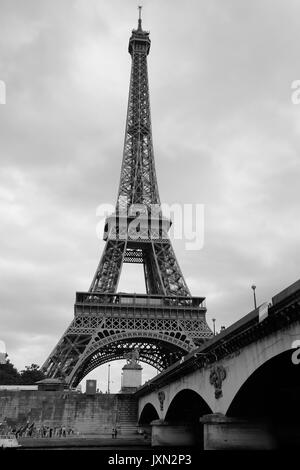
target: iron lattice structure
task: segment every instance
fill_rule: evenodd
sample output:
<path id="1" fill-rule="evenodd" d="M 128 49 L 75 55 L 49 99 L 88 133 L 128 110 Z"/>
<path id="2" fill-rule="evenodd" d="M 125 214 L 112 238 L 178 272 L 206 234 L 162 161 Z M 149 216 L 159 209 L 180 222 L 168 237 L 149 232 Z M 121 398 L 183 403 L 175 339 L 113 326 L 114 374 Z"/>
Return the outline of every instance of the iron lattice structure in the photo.
<path id="1" fill-rule="evenodd" d="M 151 122 L 147 62 L 150 46 L 149 33 L 142 29 L 140 17 L 137 30 L 133 30 L 129 43 L 129 52 L 132 58 L 132 63 L 123 157 L 118 195 L 115 213 L 107 219 L 104 233 L 105 247 L 89 291 L 76 294 L 75 313 L 74 319 L 42 367 L 48 378 L 62 378 L 71 386 L 75 386 L 93 369 L 109 361 L 124 358 L 124 354 L 138 347 L 140 360 L 162 370 L 192 350 L 201 342 L 213 335 L 205 320 L 206 309 L 203 297 L 192 297 L 175 256 L 168 234 L 171 222 L 162 216 L 154 161 Z M 123 262 L 143 264 L 146 289 L 146 295 L 124 294 L 116 293 Z"/>

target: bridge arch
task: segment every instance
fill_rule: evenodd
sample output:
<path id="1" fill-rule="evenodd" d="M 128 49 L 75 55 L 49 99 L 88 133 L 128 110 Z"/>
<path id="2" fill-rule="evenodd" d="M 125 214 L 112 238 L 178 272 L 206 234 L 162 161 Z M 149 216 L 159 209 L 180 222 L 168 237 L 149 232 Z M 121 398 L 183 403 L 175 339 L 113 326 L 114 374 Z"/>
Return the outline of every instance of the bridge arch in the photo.
<path id="1" fill-rule="evenodd" d="M 175 395 L 170 403 L 165 416 L 165 421 L 175 423 L 180 423 L 199 424 L 199 418 L 205 414 L 213 413 L 211 409 L 204 399 L 202 398 L 200 394 L 193 390 L 185 388 L 181 390 Z"/>
<path id="2" fill-rule="evenodd" d="M 151 421 L 158 419 L 159 419 L 159 415 L 155 407 L 152 403 L 148 402 L 143 408 L 140 415 L 139 420 L 139 425 L 150 425 Z"/>
<path id="3" fill-rule="evenodd" d="M 227 416 L 249 417 L 262 416 L 272 416 L 273 412 L 277 415 L 292 408 L 296 412 L 300 413 L 300 404 L 294 402 L 296 397 L 299 403 L 300 389 L 300 365 L 293 364 L 292 359 L 293 350 L 288 350 L 273 357 L 264 363 L 253 372 L 243 384 L 237 392 L 230 405 L 227 412 Z"/>
<path id="4" fill-rule="evenodd" d="M 215 412 L 220 412 L 226 415 L 231 412 L 230 408 L 233 401 L 242 387 L 252 375 L 257 370 L 269 361 L 284 353 L 287 357 L 291 358 L 293 350 L 292 345 L 296 338 L 300 338 L 300 322 L 290 324 L 283 329 L 274 332 L 258 340 L 253 342 L 229 357 L 219 361 L 219 364 L 225 368 L 226 376 L 222 384 L 222 398 L 215 400 L 212 407 Z"/>
<path id="5" fill-rule="evenodd" d="M 300 431 L 296 432 L 294 431 L 299 428 L 300 416 L 300 404 L 299 400 L 300 392 L 300 365 L 295 365 L 292 361 L 292 355 L 294 350 L 290 349 L 279 354 L 266 361 L 252 373 L 239 389 L 233 399 L 226 413 L 228 417 L 233 417 L 244 418 L 250 421 L 258 421 L 266 423 L 280 446 L 291 446 L 296 444 L 295 438 L 300 442 Z"/>
<path id="6" fill-rule="evenodd" d="M 212 413 L 211 409 L 199 393 L 191 389 L 184 388 L 175 395 L 170 403 L 165 416 L 165 420 L 169 425 L 184 426 L 183 432 L 187 431 L 193 435 L 193 441 L 202 448 L 203 444 L 203 426 L 200 422 L 201 416 Z"/>

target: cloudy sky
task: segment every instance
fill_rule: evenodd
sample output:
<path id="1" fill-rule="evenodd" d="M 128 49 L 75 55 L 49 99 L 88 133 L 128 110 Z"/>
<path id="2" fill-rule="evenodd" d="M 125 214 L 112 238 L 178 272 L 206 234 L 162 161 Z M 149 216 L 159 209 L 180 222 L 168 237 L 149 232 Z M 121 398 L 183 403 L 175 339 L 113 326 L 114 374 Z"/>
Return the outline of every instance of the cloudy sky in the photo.
<path id="1" fill-rule="evenodd" d="M 143 27 L 151 32 L 152 45 L 149 60 L 149 70 L 152 116 L 156 164 L 161 198 L 164 203 L 201 203 L 205 205 L 205 238 L 203 250 L 187 252 L 183 241 L 174 241 L 177 256 L 193 295 L 207 296 L 208 319 L 216 318 L 217 327 L 230 324 L 250 311 L 253 305 L 251 285 L 256 284 L 259 304 L 299 278 L 300 255 L 299 251 L 300 107 L 291 102 L 291 83 L 300 77 L 300 4 L 298 0 L 143 0 Z M 130 68 L 130 57 L 127 51 L 128 39 L 137 22 L 137 0 L 0 0 L 0 79 L 5 81 L 7 89 L 6 105 L 0 105 L 0 206 L 1 228 L 0 261 L 0 339 L 5 341 L 10 359 L 19 369 L 33 362 L 41 365 L 72 319 L 75 292 L 88 289 L 103 248 L 103 243 L 96 235 L 97 218 L 96 209 L 100 203 L 115 203 L 122 153 Z M 126 280 L 121 279 L 120 290 L 137 291 L 141 290 L 140 273 L 128 270 Z M 115 391 L 119 388 L 120 365 L 114 363 L 112 378 Z M 106 379 L 97 371 L 101 388 Z"/>

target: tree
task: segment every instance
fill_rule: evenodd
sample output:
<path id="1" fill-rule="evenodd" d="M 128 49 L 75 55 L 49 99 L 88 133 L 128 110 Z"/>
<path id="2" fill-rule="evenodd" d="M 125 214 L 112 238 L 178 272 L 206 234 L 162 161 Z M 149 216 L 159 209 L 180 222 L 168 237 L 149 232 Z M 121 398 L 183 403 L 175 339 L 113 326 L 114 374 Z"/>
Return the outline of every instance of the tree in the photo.
<path id="1" fill-rule="evenodd" d="M 39 366 L 36 364 L 31 364 L 31 366 L 25 366 L 25 370 L 22 370 L 20 374 L 21 379 L 21 383 L 24 385 L 33 385 L 40 380 L 44 380 L 45 376 L 40 370 Z"/>
<path id="2" fill-rule="evenodd" d="M 19 372 L 9 360 L 4 364 L 0 364 L 0 384 L 3 385 L 11 385 L 20 384 L 21 380 L 21 378 Z"/>
<path id="3" fill-rule="evenodd" d="M 8 359 L 5 364 L 0 364 L 0 385 L 34 385 L 37 381 L 45 379 L 44 373 L 39 370 L 39 366 L 37 364 L 33 364 L 24 367 L 26 368 L 19 373 L 12 363 Z"/>
<path id="4" fill-rule="evenodd" d="M 38 381 L 45 379 L 45 377 L 44 373 L 40 371 L 39 366 L 36 364 L 32 364 L 29 366 L 25 366 L 25 370 L 22 370 L 20 374 L 21 383 L 24 385 L 33 385 Z"/>

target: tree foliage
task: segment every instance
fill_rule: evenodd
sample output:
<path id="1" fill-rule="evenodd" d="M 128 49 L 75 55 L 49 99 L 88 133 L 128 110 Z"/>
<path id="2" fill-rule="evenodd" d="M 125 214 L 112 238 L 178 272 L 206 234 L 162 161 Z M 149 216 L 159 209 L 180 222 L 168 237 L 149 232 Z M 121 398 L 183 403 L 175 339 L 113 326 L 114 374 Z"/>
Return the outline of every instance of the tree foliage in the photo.
<path id="1" fill-rule="evenodd" d="M 45 378 L 45 375 L 39 370 L 39 366 L 36 364 L 31 364 L 30 366 L 26 366 L 20 373 L 9 360 L 4 364 L 0 364 L 0 385 L 34 385 L 36 382 Z"/>
<path id="2" fill-rule="evenodd" d="M 31 366 L 27 366 L 24 368 L 26 369 L 21 371 L 20 375 L 22 384 L 27 385 L 33 385 L 38 381 L 45 379 L 45 375 L 39 370 L 39 366 L 36 364 L 31 364 Z"/>
<path id="3" fill-rule="evenodd" d="M 9 360 L 4 364 L 0 364 L 0 384 L 7 385 L 12 385 L 20 383 L 20 375 L 18 371 L 10 361 Z"/>

